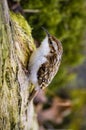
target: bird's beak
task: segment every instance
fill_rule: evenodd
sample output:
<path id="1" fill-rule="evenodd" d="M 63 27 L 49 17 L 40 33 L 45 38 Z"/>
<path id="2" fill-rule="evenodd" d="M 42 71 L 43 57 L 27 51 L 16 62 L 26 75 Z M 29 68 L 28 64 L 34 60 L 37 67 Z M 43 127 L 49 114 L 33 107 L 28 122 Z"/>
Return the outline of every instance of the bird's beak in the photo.
<path id="1" fill-rule="evenodd" d="M 45 32 L 48 37 L 51 37 L 50 33 L 43 27 L 42 28 Z"/>

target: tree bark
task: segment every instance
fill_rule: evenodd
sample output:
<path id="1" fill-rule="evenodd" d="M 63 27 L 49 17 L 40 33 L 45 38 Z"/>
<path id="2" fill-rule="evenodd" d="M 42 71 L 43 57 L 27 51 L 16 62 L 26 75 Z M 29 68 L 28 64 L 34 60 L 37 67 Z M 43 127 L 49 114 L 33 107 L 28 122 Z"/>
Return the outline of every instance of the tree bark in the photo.
<path id="1" fill-rule="evenodd" d="M 29 83 L 29 79 L 26 73 L 26 71 L 28 67 L 29 59 L 32 52 L 35 48 L 33 40 L 31 34 L 31 29 L 30 27 L 22 16 L 18 14 L 16 15 L 12 13 L 9 13 L 8 5 L 6 0 L 0 0 L 0 130 L 38 130 L 37 120 L 36 119 L 36 115 L 34 111 L 33 103 L 32 101 L 28 101 L 29 95 L 31 91 L 34 86 L 33 86 Z"/>

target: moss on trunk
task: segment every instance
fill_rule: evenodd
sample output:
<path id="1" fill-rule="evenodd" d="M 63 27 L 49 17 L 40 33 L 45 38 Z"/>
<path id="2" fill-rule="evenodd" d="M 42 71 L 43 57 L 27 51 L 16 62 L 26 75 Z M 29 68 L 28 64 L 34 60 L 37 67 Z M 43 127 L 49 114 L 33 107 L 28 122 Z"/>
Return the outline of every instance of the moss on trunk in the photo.
<path id="1" fill-rule="evenodd" d="M 35 47 L 32 36 L 31 35 L 31 29 L 30 27 L 22 16 L 18 14 L 19 15 L 16 15 L 12 13 L 9 14 L 8 6 L 7 5 L 6 0 L 2 0 L 4 1 L 0 1 L 0 129 L 3 130 L 38 130 L 38 127 L 34 111 L 33 103 L 28 101 L 29 96 L 32 85 L 29 83 L 29 79 L 26 73 L 25 72 L 27 71 L 28 67 L 29 59 L 32 52 L 35 48 Z M 33 124 L 34 122 L 34 126 Z"/>

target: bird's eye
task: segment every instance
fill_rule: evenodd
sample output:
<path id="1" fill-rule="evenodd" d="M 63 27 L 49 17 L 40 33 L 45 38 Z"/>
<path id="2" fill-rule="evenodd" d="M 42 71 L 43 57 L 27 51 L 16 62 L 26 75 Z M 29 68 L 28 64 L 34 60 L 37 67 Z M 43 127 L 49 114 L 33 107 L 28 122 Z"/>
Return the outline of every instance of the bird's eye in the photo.
<path id="1" fill-rule="evenodd" d="M 52 44 L 52 41 L 50 41 L 50 44 Z"/>
<path id="2" fill-rule="evenodd" d="M 52 45 L 53 44 L 51 40 L 52 39 L 49 39 L 49 43 Z"/>

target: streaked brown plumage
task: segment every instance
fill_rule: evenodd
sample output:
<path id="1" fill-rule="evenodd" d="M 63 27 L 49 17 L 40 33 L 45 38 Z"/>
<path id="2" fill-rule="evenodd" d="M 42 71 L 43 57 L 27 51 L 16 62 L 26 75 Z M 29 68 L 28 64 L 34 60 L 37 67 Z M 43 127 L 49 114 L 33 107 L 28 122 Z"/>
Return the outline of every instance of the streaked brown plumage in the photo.
<path id="1" fill-rule="evenodd" d="M 38 49 L 34 52 L 33 53 L 31 57 L 29 66 L 30 70 L 30 81 L 35 87 L 33 91 L 30 96 L 30 98 L 32 94 L 33 96 L 33 92 L 34 93 L 38 90 L 42 89 L 48 86 L 49 85 L 56 74 L 59 68 L 59 67 L 61 60 L 63 49 L 60 41 L 55 38 L 55 37 L 50 35 L 47 31 L 47 30 L 43 28 L 47 35 L 47 36 L 42 43 Z"/>

